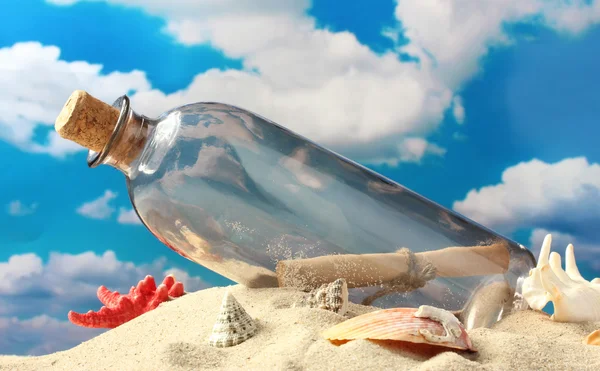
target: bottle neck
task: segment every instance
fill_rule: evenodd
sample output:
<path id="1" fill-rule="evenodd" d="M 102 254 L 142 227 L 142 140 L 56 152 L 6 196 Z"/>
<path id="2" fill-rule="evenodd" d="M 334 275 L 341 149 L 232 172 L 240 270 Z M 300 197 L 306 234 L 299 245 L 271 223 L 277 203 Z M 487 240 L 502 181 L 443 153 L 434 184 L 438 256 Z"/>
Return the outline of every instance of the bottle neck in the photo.
<path id="1" fill-rule="evenodd" d="M 138 114 L 130 108 L 128 97 L 124 96 L 116 100 L 113 106 L 120 109 L 120 114 L 111 137 L 100 153 L 90 150 L 88 156 L 88 165 L 93 168 L 101 164 L 112 166 L 122 172 L 126 177 L 130 178 L 134 175 L 137 163 L 140 156 L 149 136 L 154 123 L 151 119 Z"/>

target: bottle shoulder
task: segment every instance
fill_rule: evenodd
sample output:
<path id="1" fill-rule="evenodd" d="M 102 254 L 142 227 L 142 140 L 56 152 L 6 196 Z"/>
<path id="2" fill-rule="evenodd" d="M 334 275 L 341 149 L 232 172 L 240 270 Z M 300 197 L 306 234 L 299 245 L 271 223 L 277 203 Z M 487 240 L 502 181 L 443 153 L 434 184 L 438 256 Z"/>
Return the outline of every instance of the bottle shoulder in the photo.
<path id="1" fill-rule="evenodd" d="M 264 138 L 264 132 L 269 123 L 257 115 L 241 108 L 221 103 L 201 102 L 181 106 L 165 112 L 156 119 L 150 120 L 148 136 L 146 143 L 135 164 L 135 170 L 131 176 L 132 180 L 140 176 L 144 177 L 160 172 L 162 167 L 178 167 L 187 165 L 194 166 L 188 162 L 198 160 L 200 151 L 209 147 L 214 151 L 220 149 L 224 150 L 237 145 L 256 147 L 258 142 Z"/>

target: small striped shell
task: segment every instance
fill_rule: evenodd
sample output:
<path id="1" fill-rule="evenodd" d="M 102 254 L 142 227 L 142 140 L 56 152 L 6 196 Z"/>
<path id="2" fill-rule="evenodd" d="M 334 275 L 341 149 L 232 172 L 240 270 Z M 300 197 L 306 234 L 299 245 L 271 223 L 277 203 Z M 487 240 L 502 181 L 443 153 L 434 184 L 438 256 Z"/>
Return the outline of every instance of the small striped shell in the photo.
<path id="1" fill-rule="evenodd" d="M 228 347 L 237 345 L 245 341 L 255 335 L 258 330 L 254 321 L 230 292 L 226 292 L 222 302 L 221 308 L 208 341 L 211 346 L 218 347 Z"/>
<path id="2" fill-rule="evenodd" d="M 422 306 L 418 308 L 395 308 L 379 310 L 355 317 L 340 323 L 325 331 L 322 335 L 330 341 L 340 341 L 361 339 L 402 341 L 414 343 L 421 343 L 463 350 L 475 351 L 464 327 L 453 314 L 445 310 L 428 306 Z"/>

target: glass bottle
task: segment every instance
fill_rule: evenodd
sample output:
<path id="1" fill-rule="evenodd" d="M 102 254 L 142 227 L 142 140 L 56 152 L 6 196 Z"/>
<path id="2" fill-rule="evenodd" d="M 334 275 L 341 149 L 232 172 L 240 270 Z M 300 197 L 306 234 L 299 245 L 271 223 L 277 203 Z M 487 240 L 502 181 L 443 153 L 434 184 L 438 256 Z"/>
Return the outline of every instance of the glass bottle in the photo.
<path id="1" fill-rule="evenodd" d="M 519 283 L 535 265 L 535 259 L 529 250 L 422 196 L 273 122 L 243 109 L 221 103 L 196 103 L 174 108 L 155 118 L 148 118 L 133 111 L 127 96 L 122 96 L 110 106 L 80 91 L 73 94 L 57 120 L 56 128 L 60 135 L 89 148 L 88 165 L 93 168 L 101 164 L 110 165 L 125 174 L 130 199 L 141 221 L 160 241 L 181 255 L 234 281 L 252 288 L 291 287 L 308 290 L 342 277 L 349 283 L 351 301 L 385 307 L 432 305 L 456 312 L 468 328 L 492 325 L 509 311 L 527 306 L 520 301 Z"/>

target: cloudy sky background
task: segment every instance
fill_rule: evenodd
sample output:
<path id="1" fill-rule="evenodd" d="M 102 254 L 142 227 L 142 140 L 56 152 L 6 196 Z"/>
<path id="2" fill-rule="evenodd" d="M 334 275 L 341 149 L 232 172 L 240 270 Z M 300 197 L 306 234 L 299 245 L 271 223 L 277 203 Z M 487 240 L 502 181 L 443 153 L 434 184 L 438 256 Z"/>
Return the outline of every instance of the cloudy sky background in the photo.
<path id="1" fill-rule="evenodd" d="M 587 0 L 493 0 L 347 1 L 343 3 L 324 0 L 88 0 L 22 0 L 5 3 L 0 18 L 0 159 L 0 206 L 0 354 L 43 354 L 72 347 L 102 331 L 79 328 L 67 322 L 67 310 L 85 311 L 100 308 L 94 292 L 100 284 L 124 291 L 148 273 L 158 278 L 173 271 L 189 291 L 231 282 L 172 253 L 141 226 L 130 206 L 122 174 L 110 168 L 87 169 L 85 149 L 61 139 L 52 131 L 54 120 L 71 91 L 82 88 L 108 103 L 129 92 L 135 111 L 152 116 L 181 104 L 199 101 L 219 101 L 250 109 L 351 158 L 432 199 L 514 239 L 536 252 L 546 232 L 554 233 L 554 248 L 561 252 L 572 241 L 585 277 L 600 276 L 600 122 L 600 2 Z"/>

